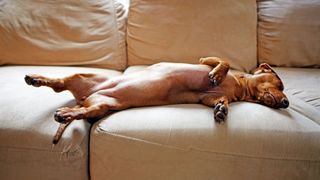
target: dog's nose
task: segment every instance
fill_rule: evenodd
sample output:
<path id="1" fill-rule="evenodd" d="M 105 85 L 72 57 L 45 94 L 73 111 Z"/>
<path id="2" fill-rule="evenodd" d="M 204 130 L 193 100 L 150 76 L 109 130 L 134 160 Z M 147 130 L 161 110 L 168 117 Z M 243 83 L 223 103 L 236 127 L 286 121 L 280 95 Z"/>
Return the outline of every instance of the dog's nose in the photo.
<path id="1" fill-rule="evenodd" d="M 280 109 L 281 108 L 288 108 L 289 106 L 289 102 L 287 98 L 283 98 L 281 101 Z"/>

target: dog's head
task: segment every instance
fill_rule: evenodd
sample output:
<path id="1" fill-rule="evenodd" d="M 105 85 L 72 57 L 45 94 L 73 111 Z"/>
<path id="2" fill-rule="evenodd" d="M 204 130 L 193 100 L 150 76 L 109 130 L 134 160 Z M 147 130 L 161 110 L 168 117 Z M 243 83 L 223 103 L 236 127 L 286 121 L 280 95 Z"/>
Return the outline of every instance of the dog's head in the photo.
<path id="1" fill-rule="evenodd" d="M 267 64 L 266 63 L 262 63 L 253 73 L 253 75 L 250 81 L 251 86 L 254 98 L 258 103 L 274 108 L 286 108 L 289 106 L 289 102 L 286 96 L 283 92 L 284 88 L 283 84 L 281 80 L 274 70 Z"/>

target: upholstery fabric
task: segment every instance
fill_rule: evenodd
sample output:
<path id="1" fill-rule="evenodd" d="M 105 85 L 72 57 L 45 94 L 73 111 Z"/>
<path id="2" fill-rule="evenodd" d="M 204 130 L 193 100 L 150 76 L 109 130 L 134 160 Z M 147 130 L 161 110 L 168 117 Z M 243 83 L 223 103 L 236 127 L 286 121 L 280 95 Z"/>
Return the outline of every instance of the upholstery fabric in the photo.
<path id="1" fill-rule="evenodd" d="M 320 112 L 320 69 L 300 68 L 274 68 L 275 70 L 281 77 L 285 87 L 285 92 L 294 96 L 305 102 Z M 320 124 L 320 116 L 318 119 L 318 123 Z"/>
<path id="2" fill-rule="evenodd" d="M 229 110 L 229 116 L 226 123 L 219 125 L 214 123 L 212 109 L 201 105 L 175 105 L 130 109 L 116 113 L 94 125 L 91 134 L 91 145 L 90 168 L 92 179 L 98 180 L 103 179 L 210 179 L 283 179 L 301 179 L 306 176 L 310 179 L 317 179 L 320 174 L 320 144 L 319 140 L 320 132 L 320 126 L 316 122 L 291 108 L 287 110 L 275 110 L 259 105 L 241 102 L 232 104 Z M 320 116 L 319 111 L 316 116 Z"/>
<path id="3" fill-rule="evenodd" d="M 260 0 L 258 3 L 258 56 L 259 62 L 265 62 L 270 64 L 279 66 L 298 67 L 316 66 L 320 68 L 320 1 L 314 0 L 305 0 L 301 1 L 289 0 Z"/>
<path id="4" fill-rule="evenodd" d="M 48 67 L 26 66 L 4 66 L 0 68 L 0 82 L 1 86 L 0 91 L 0 174 L 1 179 L 10 180 L 15 180 L 19 179 L 32 180 L 39 179 L 43 180 L 56 179 L 81 180 L 89 179 L 88 170 L 88 154 L 89 133 L 90 125 L 83 120 L 75 121 L 68 127 L 64 133 L 60 142 L 53 147 L 52 144 L 52 139 L 59 125 L 53 118 L 55 110 L 64 106 L 71 106 L 75 104 L 71 93 L 67 92 L 62 92 L 58 94 L 49 88 L 45 87 L 36 88 L 27 85 L 24 81 L 25 74 L 36 73 L 46 75 L 50 77 L 61 77 L 78 72 L 82 72 L 103 73 L 109 76 L 114 76 L 122 74 L 117 71 L 90 68 L 70 67 Z"/>
<path id="5" fill-rule="evenodd" d="M 125 46 L 126 19 L 125 10 L 122 4 L 112 0 L 90 1 L 89 0 L 77 1 L 73 0 L 69 1 L 59 0 L 55 1 L 39 0 L 2 0 L 0 4 L 0 64 L 51 65 L 79 65 L 104 67 L 122 70 L 126 68 L 126 44 Z"/>
<path id="6" fill-rule="evenodd" d="M 295 94 L 291 94 L 291 81 L 295 74 L 289 72 L 297 70 L 299 75 L 299 69 L 276 69 L 283 80 L 291 106 L 287 109 L 277 110 L 260 105 L 246 102 L 238 102 L 230 104 L 228 119 L 223 125 L 214 123 L 212 108 L 196 104 L 186 104 L 137 108 L 116 112 L 96 123 L 92 128 L 90 146 L 91 150 L 90 161 L 90 170 L 92 179 L 96 180 L 105 179 L 218 179 L 303 179 L 317 179 L 320 175 L 320 112 L 317 108 Z M 308 77 L 304 82 L 306 88 L 315 87 L 318 80 L 316 71 L 300 70 L 301 79 Z M 144 68 L 140 67 L 131 67 L 124 73 L 131 73 Z"/>
<path id="7" fill-rule="evenodd" d="M 198 63 L 199 58 L 209 56 L 217 56 L 228 60 L 232 68 L 240 70 L 249 70 L 256 66 L 256 23 L 257 19 L 256 6 L 256 1 L 250 0 L 242 0 L 238 1 L 228 0 L 221 1 L 217 0 L 210 1 L 206 0 L 195 1 L 191 0 L 182 1 L 178 0 L 132 0 L 131 3 L 128 16 L 128 34 L 127 38 L 128 48 L 128 61 L 129 65 L 138 65 L 153 64 L 161 61 Z"/>

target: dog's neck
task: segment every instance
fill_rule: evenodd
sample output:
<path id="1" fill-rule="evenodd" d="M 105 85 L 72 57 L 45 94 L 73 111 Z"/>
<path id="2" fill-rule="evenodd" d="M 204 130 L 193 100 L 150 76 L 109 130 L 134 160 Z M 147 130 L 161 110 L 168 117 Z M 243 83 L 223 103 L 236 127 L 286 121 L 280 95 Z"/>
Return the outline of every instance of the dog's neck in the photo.
<path id="1" fill-rule="evenodd" d="M 244 101 L 253 102 L 255 98 L 253 87 L 251 80 L 252 75 L 250 74 L 240 73 L 242 74 L 236 74 L 235 77 L 238 82 L 239 86 L 237 88 L 237 93 L 236 95 L 239 100 Z"/>

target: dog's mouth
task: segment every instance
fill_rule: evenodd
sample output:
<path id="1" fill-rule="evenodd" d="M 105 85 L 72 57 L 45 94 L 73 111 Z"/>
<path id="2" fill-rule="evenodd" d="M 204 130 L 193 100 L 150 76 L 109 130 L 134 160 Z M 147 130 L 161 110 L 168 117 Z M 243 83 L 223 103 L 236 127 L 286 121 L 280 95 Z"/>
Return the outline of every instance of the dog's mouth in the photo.
<path id="1" fill-rule="evenodd" d="M 287 98 L 283 97 L 278 99 L 279 98 L 276 98 L 273 94 L 269 92 L 265 92 L 263 96 L 263 103 L 268 106 L 274 108 L 278 109 L 279 108 L 287 108 L 289 106 L 289 102 Z"/>
<path id="2" fill-rule="evenodd" d="M 270 93 L 269 92 L 265 92 L 263 96 L 263 103 L 267 105 L 268 106 L 272 107 L 277 108 L 276 105 L 277 107 L 277 101 L 275 97 Z"/>

